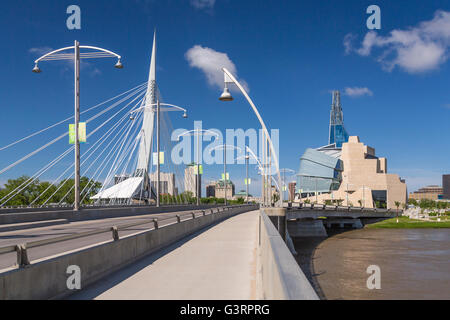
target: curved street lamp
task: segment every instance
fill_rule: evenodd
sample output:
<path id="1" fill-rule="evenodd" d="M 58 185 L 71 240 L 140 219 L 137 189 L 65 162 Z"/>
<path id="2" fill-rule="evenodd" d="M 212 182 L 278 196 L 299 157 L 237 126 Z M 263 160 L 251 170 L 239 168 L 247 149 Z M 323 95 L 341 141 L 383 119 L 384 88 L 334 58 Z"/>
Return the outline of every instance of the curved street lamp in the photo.
<path id="1" fill-rule="evenodd" d="M 121 62 L 121 56 L 111 51 L 102 48 L 90 46 L 80 46 L 78 41 L 75 40 L 74 46 L 67 47 L 58 49 L 48 53 L 35 60 L 35 65 L 31 72 L 37 73 L 41 73 L 41 69 L 39 67 L 39 62 L 44 61 L 73 60 L 75 67 L 74 71 L 75 75 L 75 125 L 75 174 L 75 179 L 74 186 L 75 192 L 74 211 L 78 211 L 80 208 L 80 151 L 79 138 L 80 98 L 80 59 L 103 58 L 114 57 L 118 59 L 115 68 L 122 69 L 123 65 Z M 83 49 L 96 50 L 81 53 L 79 49 Z M 73 50 L 73 52 L 67 53 L 59 53 L 68 50 Z"/>
<path id="2" fill-rule="evenodd" d="M 266 137 L 268 141 L 270 149 L 270 153 L 274 160 L 279 182 L 281 181 L 279 166 L 279 162 L 271 139 L 266 126 L 258 110 L 246 91 L 242 86 L 230 72 L 225 68 L 221 68 L 224 73 L 224 90 L 222 94 L 219 99 L 221 101 L 233 101 L 233 97 L 231 95 L 227 86 L 227 83 L 234 83 L 239 89 L 245 97 L 252 108 L 260 123 L 262 127 L 265 138 L 264 139 L 264 145 L 266 142 Z M 283 200 L 282 194 L 280 191 L 280 202 L 282 206 Z M 266 153 L 264 150 L 263 154 L 265 159 Z M 264 163 L 267 161 L 263 161 Z"/>
<path id="3" fill-rule="evenodd" d="M 218 137 L 220 135 L 213 131 L 204 129 L 194 129 L 196 130 L 187 131 L 177 136 L 177 140 L 179 141 L 181 136 L 197 136 L 197 171 L 196 184 L 197 182 L 196 189 L 196 198 L 197 206 L 201 205 L 200 204 L 200 198 L 199 200 L 200 192 L 200 170 L 199 166 L 200 152 L 200 148 L 199 137 L 202 136 L 209 134 Z"/>

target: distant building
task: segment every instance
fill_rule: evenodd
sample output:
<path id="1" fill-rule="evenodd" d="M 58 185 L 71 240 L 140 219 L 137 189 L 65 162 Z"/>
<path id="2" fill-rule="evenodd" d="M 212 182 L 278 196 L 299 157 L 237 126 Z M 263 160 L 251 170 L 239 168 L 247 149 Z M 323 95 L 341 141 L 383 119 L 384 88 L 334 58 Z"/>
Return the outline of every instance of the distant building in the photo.
<path id="1" fill-rule="evenodd" d="M 210 184 L 206 186 L 206 197 L 215 197 L 215 184 Z"/>
<path id="2" fill-rule="evenodd" d="M 244 199 L 244 201 L 247 197 L 247 195 L 246 190 L 242 190 L 238 192 L 234 195 L 234 200 L 236 200 L 240 198 Z M 249 198 L 253 197 L 250 193 L 248 196 Z"/>
<path id="3" fill-rule="evenodd" d="M 232 199 L 235 194 L 235 186 L 232 181 L 228 180 L 227 181 L 226 188 L 224 180 L 220 180 L 216 182 L 215 187 L 215 197 L 225 199 L 225 189 L 226 191 L 226 196 L 227 200 Z"/>
<path id="4" fill-rule="evenodd" d="M 343 113 L 340 98 L 340 91 L 333 91 L 332 94 L 333 95 L 332 102 L 332 106 L 330 114 L 329 142 L 328 143 L 329 145 L 334 144 L 339 148 L 342 147 L 342 144 L 348 141 L 349 136 L 344 126 Z"/>
<path id="5" fill-rule="evenodd" d="M 439 186 L 433 185 L 419 189 L 418 191 L 409 194 L 409 198 L 411 199 L 420 200 L 424 199 L 433 200 L 437 200 L 442 198 L 443 192 L 443 188 Z"/>
<path id="6" fill-rule="evenodd" d="M 160 175 L 160 194 L 167 194 L 175 196 L 179 195 L 178 194 L 175 182 L 175 174 L 173 173 L 167 173 L 161 172 Z M 156 189 L 157 183 L 157 174 L 158 173 L 154 172 L 150 174 L 149 175 L 152 189 L 156 192 L 157 188 Z"/>
<path id="7" fill-rule="evenodd" d="M 296 189 L 296 182 L 291 182 L 288 184 L 289 196 L 289 202 L 290 202 L 294 201 L 295 197 Z"/>
<path id="8" fill-rule="evenodd" d="M 405 183 L 397 174 L 387 174 L 387 158 L 378 158 L 375 154 L 375 149 L 361 143 L 358 136 L 350 136 L 348 142 L 342 144 L 342 148 L 328 146 L 317 149 L 308 149 L 301 161 L 297 187 L 297 191 L 302 194 L 303 198 L 307 197 L 312 202 L 317 202 L 323 204 L 327 201 L 342 200 L 344 205 L 362 206 L 368 208 L 379 206 L 385 206 L 389 208 L 395 208 L 395 202 L 406 203 L 407 192 Z"/>
<path id="9" fill-rule="evenodd" d="M 200 173 L 199 180 L 199 185 L 197 186 L 197 164 L 193 163 L 186 166 L 184 179 L 185 189 L 186 192 L 192 192 L 192 193 L 195 198 L 198 194 L 201 199 L 201 175 Z M 197 188 L 198 192 L 197 194 L 196 189 Z"/>
<path id="10" fill-rule="evenodd" d="M 450 200 L 450 174 L 446 174 L 442 177 L 443 195 L 443 199 L 445 199 Z"/>

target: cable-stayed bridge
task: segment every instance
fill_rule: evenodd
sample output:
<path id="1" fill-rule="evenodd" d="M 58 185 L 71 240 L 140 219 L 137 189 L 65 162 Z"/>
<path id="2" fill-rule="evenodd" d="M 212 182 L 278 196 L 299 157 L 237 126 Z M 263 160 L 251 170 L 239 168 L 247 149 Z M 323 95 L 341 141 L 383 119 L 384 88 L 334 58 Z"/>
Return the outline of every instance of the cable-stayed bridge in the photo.
<path id="1" fill-rule="evenodd" d="M 156 34 L 155 32 L 148 77 L 148 81 L 91 107 L 83 108 L 80 114 L 87 129 L 85 138 L 86 144 L 81 144 L 80 173 L 82 186 L 79 191 L 80 204 L 101 205 L 130 205 L 159 203 L 160 188 L 160 165 L 152 161 L 156 150 L 170 152 L 172 145 L 170 135 L 173 129 L 168 111 L 183 111 L 183 117 L 187 118 L 187 109 L 164 103 L 156 81 Z M 20 204 L 33 207 L 60 206 L 76 206 L 76 175 L 75 164 L 64 165 L 75 150 L 76 144 L 67 147 L 67 140 L 70 135 L 66 126 L 74 121 L 74 117 L 69 117 L 37 131 L 0 148 L 1 153 L 15 154 L 16 150 L 25 145 L 31 145 L 32 151 L 7 164 L 1 162 L 0 177 L 9 177 L 15 172 L 24 172 L 24 177 L 15 181 L 0 193 L 0 208 Z M 174 182 L 170 194 L 166 194 L 167 201 L 176 204 L 188 203 L 190 199 L 184 190 L 191 181 L 184 182 L 184 168 L 171 162 L 170 156 L 165 156 L 164 171 L 173 174 Z M 44 143 L 44 138 L 59 130 L 59 135 Z M 35 167 L 41 164 L 35 172 L 29 173 L 29 168 Z M 56 157 L 47 157 L 60 152 Z M 91 57 L 84 53 L 83 58 Z M 41 71 L 36 64 L 35 70 Z M 45 179 L 46 183 L 38 184 Z M 46 59 L 53 57 L 45 55 Z"/>

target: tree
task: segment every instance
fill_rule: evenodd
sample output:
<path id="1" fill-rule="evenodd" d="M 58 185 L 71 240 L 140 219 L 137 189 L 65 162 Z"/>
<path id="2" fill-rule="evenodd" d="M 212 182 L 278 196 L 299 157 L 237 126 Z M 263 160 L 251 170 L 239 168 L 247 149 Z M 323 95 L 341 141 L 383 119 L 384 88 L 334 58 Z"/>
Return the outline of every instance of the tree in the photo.
<path id="1" fill-rule="evenodd" d="M 0 192 L 0 204 L 4 203 L 5 206 L 38 205 L 63 202 L 72 204 L 74 201 L 74 179 L 65 179 L 54 185 L 46 181 L 41 182 L 39 179 L 32 181 L 33 179 L 26 176 L 22 176 L 16 179 L 9 179 L 4 188 Z M 102 185 L 100 182 L 92 181 L 86 177 L 80 177 L 80 184 L 81 198 L 83 200 L 83 204 L 91 203 L 90 197 L 97 194 Z"/>
<path id="2" fill-rule="evenodd" d="M 397 209 L 396 212 L 396 220 L 397 224 L 399 222 L 398 217 L 398 215 L 400 203 L 399 201 L 395 201 L 394 203 Z"/>

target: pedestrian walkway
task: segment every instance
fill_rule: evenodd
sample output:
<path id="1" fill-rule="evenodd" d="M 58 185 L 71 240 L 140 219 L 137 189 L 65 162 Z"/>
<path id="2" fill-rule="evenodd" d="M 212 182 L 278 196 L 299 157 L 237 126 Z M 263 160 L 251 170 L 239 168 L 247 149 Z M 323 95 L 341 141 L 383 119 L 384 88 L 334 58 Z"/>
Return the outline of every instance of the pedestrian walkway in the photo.
<path id="1" fill-rule="evenodd" d="M 134 299 L 138 300 L 167 299 L 179 300 L 183 299 L 204 300 L 212 299 L 223 300 L 242 300 L 255 299 L 259 297 L 256 283 L 257 271 L 258 221 L 259 211 L 251 211 L 230 218 L 204 231 L 194 235 L 117 272 L 70 297 L 72 299 L 102 299 L 106 300 L 115 299 Z"/>

